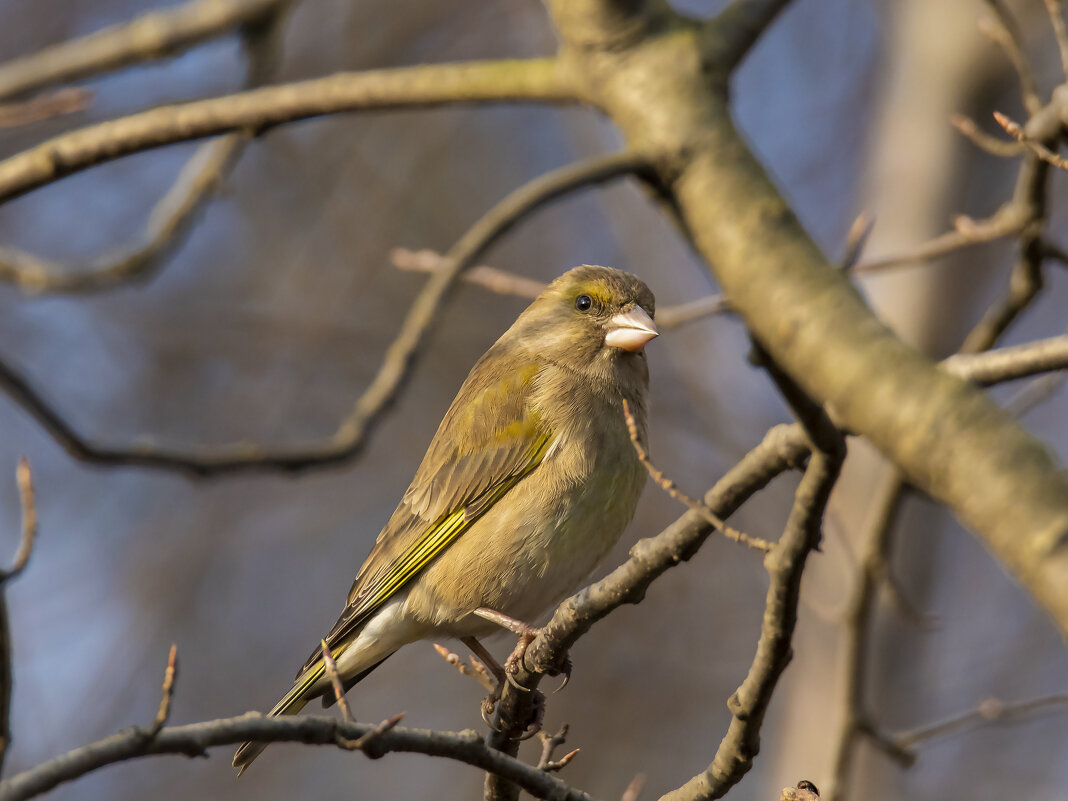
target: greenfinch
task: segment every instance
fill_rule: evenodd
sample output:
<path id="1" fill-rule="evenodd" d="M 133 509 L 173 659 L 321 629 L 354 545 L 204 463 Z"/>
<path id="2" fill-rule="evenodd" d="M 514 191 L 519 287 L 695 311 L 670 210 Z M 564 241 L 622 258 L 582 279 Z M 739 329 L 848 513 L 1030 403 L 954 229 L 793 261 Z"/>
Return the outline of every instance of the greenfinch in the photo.
<path id="1" fill-rule="evenodd" d="M 641 280 L 620 270 L 590 265 L 573 268 L 551 283 L 476 363 L 446 413 L 412 481 L 355 578 L 343 612 L 324 639 L 347 691 L 403 645 L 426 638 L 456 637 L 479 649 L 477 638 L 499 631 L 497 620 L 532 621 L 573 591 L 615 544 L 634 512 L 646 475 L 630 440 L 623 411 L 625 399 L 635 419 L 639 438 L 645 439 L 648 374 L 644 345 L 656 336 L 653 294 Z M 328 707 L 335 699 L 320 647 L 316 648 L 298 673 L 293 686 L 268 714 L 293 715 L 318 696 Z M 266 746 L 251 741 L 240 746 L 232 763 L 242 772 Z"/>

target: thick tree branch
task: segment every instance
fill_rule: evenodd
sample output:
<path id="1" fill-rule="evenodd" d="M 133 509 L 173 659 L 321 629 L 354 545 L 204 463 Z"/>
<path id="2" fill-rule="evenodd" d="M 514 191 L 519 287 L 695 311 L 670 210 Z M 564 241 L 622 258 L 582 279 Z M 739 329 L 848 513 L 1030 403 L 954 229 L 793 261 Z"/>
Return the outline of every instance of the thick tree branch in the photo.
<path id="1" fill-rule="evenodd" d="M 734 0 L 714 19 L 708 23 L 704 36 L 713 49 L 716 64 L 729 71 L 741 62 L 779 13 L 789 5 L 790 0 Z"/>
<path id="2" fill-rule="evenodd" d="M 724 86 L 708 79 L 710 69 L 697 27 L 680 18 L 663 34 L 621 51 L 570 48 L 560 54 L 582 85 L 579 91 L 597 103 L 619 126 L 631 147 L 675 155 L 657 160 L 662 183 L 672 192 L 689 232 L 727 298 L 778 364 L 799 380 L 805 392 L 835 411 L 837 423 L 868 439 L 903 470 L 908 480 L 951 508 L 1068 633 L 1068 478 L 1059 472 L 1047 449 L 975 386 L 943 371 L 881 324 L 846 277 L 823 257 L 733 126 Z"/>
<path id="3" fill-rule="evenodd" d="M 465 62 L 336 74 L 332 76 L 258 89 L 221 97 L 156 108 L 61 135 L 0 162 L 0 203 L 79 171 L 129 154 L 171 144 L 245 130 L 259 134 L 276 126 L 313 117 L 354 111 L 429 107 L 451 104 L 519 102 L 568 103 L 578 99 L 555 58 Z"/>
<path id="4" fill-rule="evenodd" d="M 104 466 L 133 466 L 173 470 L 199 477 L 253 470 L 301 471 L 308 468 L 342 463 L 355 457 L 365 443 L 366 437 L 400 391 L 417 355 L 458 277 L 503 235 L 537 209 L 570 192 L 649 169 L 645 157 L 625 152 L 598 157 L 547 173 L 512 192 L 471 227 L 445 256 L 449 266 L 434 273 L 414 301 L 372 382 L 328 442 L 271 452 L 253 445 L 206 449 L 187 453 L 148 446 L 121 448 L 96 445 L 81 435 L 15 370 L 0 360 L 0 388 L 24 408 L 76 459 Z"/>
<path id="5" fill-rule="evenodd" d="M 571 787 L 556 776 L 488 748 L 475 731 L 445 732 L 395 727 L 388 729 L 370 724 L 348 723 L 326 716 L 264 717 L 255 712 L 241 716 L 180 726 L 163 727 L 156 734 L 135 727 L 71 751 L 0 782 L 0 801 L 21 801 L 37 796 L 104 766 L 140 757 L 165 754 L 178 754 L 190 757 L 206 756 L 209 748 L 249 741 L 272 742 L 296 742 L 312 745 L 329 745 L 359 750 L 374 760 L 389 753 L 417 753 L 453 759 L 499 775 L 518 785 L 535 797 L 557 801 L 594 801 L 591 795 Z"/>
<path id="6" fill-rule="evenodd" d="M 279 9 L 287 0 L 194 0 L 176 7 L 147 13 L 129 22 L 119 24 L 79 38 L 41 49 L 32 54 L 0 65 L 0 101 L 30 92 L 128 66 L 177 54 L 202 42 L 226 34 L 234 29 L 260 20 Z"/>

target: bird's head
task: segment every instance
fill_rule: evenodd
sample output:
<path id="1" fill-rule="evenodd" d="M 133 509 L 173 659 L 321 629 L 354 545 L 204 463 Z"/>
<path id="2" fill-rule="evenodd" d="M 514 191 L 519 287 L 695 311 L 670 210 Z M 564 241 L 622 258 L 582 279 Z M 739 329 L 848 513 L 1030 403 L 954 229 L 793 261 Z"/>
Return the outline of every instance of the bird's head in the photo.
<path id="1" fill-rule="evenodd" d="M 544 359 L 589 375 L 613 381 L 648 380 L 643 346 L 659 334 L 654 322 L 655 300 L 652 292 L 640 279 L 626 272 L 602 266 L 583 265 L 568 271 L 552 282 L 522 314 L 510 333 L 516 335 L 525 347 Z"/>

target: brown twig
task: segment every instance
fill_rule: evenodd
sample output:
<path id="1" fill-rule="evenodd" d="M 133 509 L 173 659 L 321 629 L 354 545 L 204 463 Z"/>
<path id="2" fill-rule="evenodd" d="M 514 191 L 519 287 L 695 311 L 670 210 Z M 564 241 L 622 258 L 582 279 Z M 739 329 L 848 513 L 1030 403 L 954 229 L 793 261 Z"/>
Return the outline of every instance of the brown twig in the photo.
<path id="1" fill-rule="evenodd" d="M 464 274 L 463 280 L 495 293 L 533 299 L 545 288 L 546 284 L 494 267 L 482 265 L 472 268 Z M 729 302 L 720 295 L 712 295 L 684 303 L 660 308 L 656 314 L 657 327 L 662 331 L 671 329 L 704 317 L 730 310 Z M 445 257 L 433 250 L 425 249 L 414 251 L 402 248 L 394 248 L 390 254 L 392 264 L 398 269 L 432 273 L 447 264 Z"/>
<path id="2" fill-rule="evenodd" d="M 1057 693 L 1019 702 L 1007 703 L 995 698 L 989 698 L 980 703 L 975 709 L 933 724 L 898 734 L 894 738 L 899 747 L 906 749 L 912 749 L 919 744 L 993 723 L 1009 724 L 1033 718 L 1036 714 L 1062 707 L 1068 710 L 1068 693 Z"/>
<path id="3" fill-rule="evenodd" d="M 1019 142 L 1002 140 L 981 130 L 974 120 L 961 114 L 954 114 L 950 119 L 952 124 L 956 129 L 970 140 L 979 148 L 992 155 L 1000 157 L 1014 157 L 1019 156 L 1025 148 Z"/>
<path id="4" fill-rule="evenodd" d="M 637 801 L 644 786 L 646 781 L 646 774 L 639 772 L 634 776 L 625 789 L 619 801 Z"/>
<path id="5" fill-rule="evenodd" d="M 14 369 L 0 360 L 0 388 L 27 410 L 70 455 L 80 460 L 104 466 L 135 466 L 171 470 L 198 477 L 266 470 L 294 472 L 351 461 L 363 448 L 368 435 L 400 391 L 411 370 L 418 353 L 459 276 L 504 234 L 541 207 L 568 193 L 646 170 L 649 158 L 639 154 L 617 153 L 589 159 L 548 173 L 513 191 L 483 216 L 456 242 L 447 255 L 449 267 L 435 272 L 413 302 L 394 341 L 387 350 L 375 378 L 354 405 L 351 412 L 328 441 L 272 452 L 253 445 L 238 445 L 184 452 L 151 446 L 123 448 L 96 445 L 82 436 Z"/>
<path id="6" fill-rule="evenodd" d="M 38 527 L 35 494 L 31 470 L 28 460 L 23 456 L 19 461 L 16 470 L 16 482 L 19 493 L 21 513 L 20 542 L 11 567 L 0 573 L 0 773 L 12 738 L 10 718 L 13 675 L 11 635 L 6 602 L 5 583 L 19 576 L 27 565 L 33 550 Z"/>
<path id="7" fill-rule="evenodd" d="M 770 552 L 775 546 L 766 540 L 748 535 L 731 527 L 715 514 L 706 504 L 689 496 L 678 488 L 677 484 L 669 478 L 653 464 L 640 440 L 636 422 L 626 399 L 623 399 L 623 411 L 631 441 L 639 460 L 655 483 L 672 498 L 679 501 L 692 510 L 703 516 L 715 529 L 728 539 L 764 553 Z"/>
<path id="8" fill-rule="evenodd" d="M 30 124 L 54 117 L 72 113 L 85 109 L 91 101 L 93 94 L 89 90 L 77 88 L 64 88 L 26 101 L 0 104 L 0 128 L 11 128 Z"/>
<path id="9" fill-rule="evenodd" d="M 131 728 L 39 764 L 0 783 L 0 801 L 21 801 L 34 797 L 104 766 L 143 756 L 167 754 L 204 756 L 209 748 L 248 741 L 271 742 L 289 742 L 344 747 L 341 743 L 362 743 L 357 749 L 373 759 L 391 752 L 419 753 L 453 759 L 501 776 L 521 787 L 535 797 L 557 801 L 595 801 L 592 796 L 569 785 L 556 776 L 485 746 L 475 731 L 447 732 L 402 728 L 391 723 L 392 718 L 377 725 L 344 722 L 329 716 L 300 716 L 266 717 L 254 712 L 245 715 L 181 726 L 165 726 L 153 738 L 145 737 L 143 730 Z"/>
<path id="10" fill-rule="evenodd" d="M 324 671 L 331 684 L 336 702 L 341 711 L 343 720 L 349 723 L 354 723 L 355 719 L 352 713 L 347 700 L 344 687 L 338 671 L 337 666 L 326 640 L 322 638 L 321 643 L 322 658 L 324 665 Z"/>
<path id="11" fill-rule="evenodd" d="M 170 711 L 178 669 L 177 652 L 177 645 L 173 643 L 170 649 L 162 686 L 161 698 L 157 713 L 153 722 L 148 731 L 151 737 L 156 737 L 166 724 L 169 718 Z"/>
<path id="12" fill-rule="evenodd" d="M 845 250 L 839 264 L 840 269 L 846 272 L 853 270 L 858 263 L 869 238 L 874 228 L 876 218 L 869 212 L 863 211 L 854 220 L 847 235 Z"/>
<path id="13" fill-rule="evenodd" d="M 1042 143 L 1029 137 L 1020 125 L 1007 116 L 995 110 L 993 114 L 996 121 L 1019 143 L 1028 148 L 1040 158 L 1053 166 L 1068 171 L 1068 160 L 1055 153 Z"/>
<path id="14" fill-rule="evenodd" d="M 484 664 L 473 656 L 470 657 L 471 664 L 470 668 L 456 653 L 437 643 L 433 643 L 433 648 L 444 660 L 457 669 L 460 674 L 474 679 L 485 689 L 492 693 L 497 689 L 497 683 Z"/>
<path id="15" fill-rule="evenodd" d="M 565 722 L 557 733 L 552 735 L 544 731 L 538 732 L 538 737 L 542 744 L 542 750 L 536 767 L 547 772 L 558 772 L 568 765 L 581 749 L 574 749 L 557 760 L 552 759 L 553 753 L 556 748 L 566 743 L 569 726 Z"/>
<path id="16" fill-rule="evenodd" d="M 372 758 L 377 758 L 377 752 L 373 750 L 374 744 L 380 739 L 382 735 L 394 729 L 406 716 L 406 712 L 401 712 L 381 721 L 370 730 L 355 740 L 339 737 L 338 744 L 346 750 L 360 750 Z"/>
<path id="17" fill-rule="evenodd" d="M 1059 336 L 1008 347 L 976 353 L 963 352 L 948 357 L 939 364 L 943 369 L 981 385 L 988 386 L 1053 371 L 1068 369 L 1068 335 Z"/>

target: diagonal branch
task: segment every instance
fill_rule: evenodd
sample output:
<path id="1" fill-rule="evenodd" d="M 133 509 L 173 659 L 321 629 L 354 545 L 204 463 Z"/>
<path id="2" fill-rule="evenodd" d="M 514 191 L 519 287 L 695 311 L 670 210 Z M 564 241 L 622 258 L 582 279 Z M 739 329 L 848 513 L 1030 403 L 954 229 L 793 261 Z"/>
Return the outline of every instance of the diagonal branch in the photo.
<path id="1" fill-rule="evenodd" d="M 85 265 L 60 266 L 14 248 L 0 247 L 0 281 L 8 281 L 27 292 L 65 293 L 99 291 L 112 288 L 129 280 L 148 277 L 182 241 L 191 228 L 198 214 L 214 196 L 238 161 L 251 138 L 250 132 L 238 131 L 200 145 L 183 167 L 174 183 L 150 212 L 145 228 L 136 242 Z M 267 11 L 255 24 L 247 23 L 243 30 L 243 40 L 249 61 L 245 82 L 248 88 L 264 84 L 270 79 L 277 61 L 276 45 L 281 34 L 282 11 Z"/>
<path id="2" fill-rule="evenodd" d="M 320 116 L 357 111 L 430 107 L 452 104 L 520 102 L 569 103 L 579 100 L 555 58 L 462 62 L 343 73 L 321 78 L 263 88 L 215 98 L 156 108 L 63 134 L 0 162 L 0 203 L 75 173 L 130 154 L 171 144 L 245 130 L 260 134 L 278 125 Z"/>
<path id="3" fill-rule="evenodd" d="M 789 4 L 791 0 L 734 0 L 716 17 L 707 24 L 703 35 L 710 46 L 715 50 L 717 63 L 728 71 L 734 69 L 745 57 L 781 11 Z"/>
<path id="4" fill-rule="evenodd" d="M 244 25 L 258 21 L 281 7 L 287 0 L 193 0 L 180 6 L 147 13 L 127 22 L 112 26 L 86 36 L 41 49 L 32 54 L 0 65 L 0 101 L 35 91 L 139 63 L 171 56 Z"/>
<path id="5" fill-rule="evenodd" d="M 368 435 L 400 391 L 442 307 L 460 275 L 506 232 L 539 208 L 573 191 L 647 170 L 647 158 L 627 152 L 597 157 L 547 173 L 512 192 L 482 217 L 459 239 L 446 256 L 449 267 L 434 272 L 414 301 L 395 340 L 388 348 L 375 378 L 329 441 L 271 452 L 252 445 L 184 452 L 145 446 L 118 448 L 97 445 L 83 437 L 16 370 L 0 361 L 0 388 L 29 412 L 74 458 L 104 466 L 134 466 L 173 470 L 199 477 L 253 470 L 297 471 L 349 461 L 361 451 Z"/>
<path id="6" fill-rule="evenodd" d="M 556 801 L 594 801 L 592 796 L 569 785 L 554 775 L 488 748 L 475 731 L 448 732 L 343 722 L 327 716 L 264 717 L 255 712 L 241 716 L 179 726 L 165 727 L 154 733 L 133 727 L 39 764 L 0 783 L 0 801 L 21 801 L 43 794 L 63 783 L 71 781 L 107 765 L 150 755 L 177 754 L 191 757 L 205 756 L 208 748 L 248 741 L 271 742 L 296 742 L 312 745 L 327 745 L 361 751 L 372 759 L 390 753 L 417 753 L 453 759 L 506 778 L 536 797 Z"/>

